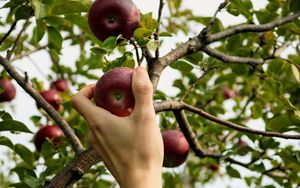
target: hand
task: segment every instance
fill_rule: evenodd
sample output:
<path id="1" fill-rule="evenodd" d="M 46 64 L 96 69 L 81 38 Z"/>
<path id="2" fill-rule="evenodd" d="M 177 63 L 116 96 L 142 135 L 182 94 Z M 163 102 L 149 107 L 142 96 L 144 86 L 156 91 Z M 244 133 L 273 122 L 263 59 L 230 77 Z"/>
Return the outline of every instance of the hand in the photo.
<path id="1" fill-rule="evenodd" d="M 132 88 L 135 100 L 135 108 L 131 115 L 127 117 L 118 117 L 103 109 L 94 105 L 90 100 L 93 96 L 95 85 L 89 85 L 81 90 L 73 97 L 72 102 L 73 107 L 86 119 L 89 125 L 89 142 L 99 155 L 108 169 L 116 179 L 122 188 L 127 188 L 141 187 L 145 188 L 149 187 L 154 188 L 162 187 L 161 179 L 163 156 L 163 142 L 159 127 L 156 122 L 155 111 L 153 105 L 153 88 L 147 73 L 141 66 L 133 70 L 132 83 Z"/>

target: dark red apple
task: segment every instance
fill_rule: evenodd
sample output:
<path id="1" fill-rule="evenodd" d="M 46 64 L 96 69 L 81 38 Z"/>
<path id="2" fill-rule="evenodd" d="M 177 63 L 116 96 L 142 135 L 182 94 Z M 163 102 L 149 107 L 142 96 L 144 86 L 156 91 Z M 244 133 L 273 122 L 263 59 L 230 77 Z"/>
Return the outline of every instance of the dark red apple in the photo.
<path id="1" fill-rule="evenodd" d="M 246 155 L 248 152 L 248 143 L 245 141 L 241 139 L 240 139 L 237 144 L 238 146 L 238 154 L 242 156 Z"/>
<path id="2" fill-rule="evenodd" d="M 10 101 L 15 98 L 16 94 L 16 90 L 14 86 L 11 82 L 10 80 L 6 79 L 1 79 L 0 82 L 0 86 L 1 86 L 3 90 L 4 91 L 0 92 L 0 102 L 9 101 Z"/>
<path id="3" fill-rule="evenodd" d="M 219 170 L 219 165 L 217 164 L 211 164 L 207 167 L 212 171 L 215 172 Z"/>
<path id="4" fill-rule="evenodd" d="M 128 68 L 124 67 L 118 67 L 109 71 L 102 76 L 98 81 L 95 88 L 94 94 L 94 98 L 97 106 L 101 107 L 109 111 L 113 114 L 122 117 L 129 116 L 134 108 L 135 102 L 131 86 L 133 69 Z"/>
<path id="5" fill-rule="evenodd" d="M 50 88 L 53 89 L 57 90 L 59 92 L 64 92 L 68 90 L 68 84 L 66 80 L 64 79 L 59 79 L 51 83 Z"/>
<path id="6" fill-rule="evenodd" d="M 133 35 L 134 30 L 139 26 L 140 16 L 139 11 L 135 4 L 130 0 L 95 0 L 90 9 L 88 15 L 88 22 L 91 29 L 95 36 L 102 41 L 103 41 L 110 36 L 118 36 L 120 33 L 125 39 L 130 39 Z"/>
<path id="7" fill-rule="evenodd" d="M 40 93 L 43 98 L 56 110 L 58 111 L 60 107 L 61 102 L 62 104 L 62 99 L 58 92 L 56 90 L 52 89 L 48 90 L 42 91 Z M 40 107 L 37 103 L 37 107 L 40 108 Z"/>
<path id="8" fill-rule="evenodd" d="M 62 141 L 61 137 L 64 135 L 62 131 L 58 126 L 52 125 L 47 125 L 38 130 L 34 137 L 34 142 L 35 146 L 38 151 L 41 151 L 42 146 L 44 142 L 48 139 L 54 143 L 56 145 L 61 143 Z"/>
<path id="9" fill-rule="evenodd" d="M 162 136 L 164 145 L 164 155 L 163 166 L 166 167 L 177 167 L 179 166 L 186 161 L 189 151 L 189 144 L 186 139 L 182 132 L 177 130 L 170 130 L 162 132 Z"/>

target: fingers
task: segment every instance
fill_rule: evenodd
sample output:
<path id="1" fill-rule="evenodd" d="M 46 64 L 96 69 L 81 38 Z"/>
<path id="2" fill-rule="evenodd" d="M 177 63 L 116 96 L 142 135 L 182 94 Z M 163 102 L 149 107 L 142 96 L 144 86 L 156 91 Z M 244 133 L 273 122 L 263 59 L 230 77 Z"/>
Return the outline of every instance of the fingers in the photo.
<path id="1" fill-rule="evenodd" d="M 152 111 L 153 111 L 153 87 L 148 75 L 147 71 L 142 67 L 138 67 L 133 71 L 132 82 L 132 89 L 135 100 L 135 106 L 134 113 L 136 114 L 143 115 L 143 113 L 148 113 Z"/>
<path id="2" fill-rule="evenodd" d="M 73 108 L 79 112 L 84 118 L 88 120 L 91 115 L 92 117 L 93 111 L 98 111 L 97 106 L 95 106 L 90 99 L 93 98 L 95 88 L 95 84 L 91 84 L 81 89 L 76 95 L 72 97 L 72 104 Z"/>

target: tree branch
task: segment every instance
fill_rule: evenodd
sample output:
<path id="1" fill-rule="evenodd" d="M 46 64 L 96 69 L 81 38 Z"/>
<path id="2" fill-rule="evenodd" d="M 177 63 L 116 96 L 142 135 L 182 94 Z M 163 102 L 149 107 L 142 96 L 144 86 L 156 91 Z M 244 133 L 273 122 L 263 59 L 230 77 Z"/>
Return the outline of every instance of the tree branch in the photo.
<path id="1" fill-rule="evenodd" d="M 246 127 L 237 124 L 224 120 L 218 118 L 204 111 L 193 106 L 187 104 L 183 102 L 173 101 L 165 101 L 161 102 L 158 102 L 154 104 L 156 112 L 166 111 L 183 110 L 187 110 L 194 113 L 199 115 L 207 119 L 224 126 L 240 131 L 269 137 L 275 137 L 287 139 L 300 139 L 300 135 L 292 135 L 284 134 L 277 132 L 273 132 L 261 131 Z"/>
<path id="2" fill-rule="evenodd" d="M 4 68 L 17 82 L 32 98 L 34 98 L 41 108 L 43 108 L 57 124 L 62 130 L 70 142 L 72 146 L 76 153 L 82 152 L 83 148 L 83 147 L 80 141 L 66 121 L 65 121 L 53 107 L 35 90 L 27 80 L 26 77 L 21 76 L 16 70 L 9 62 L 9 61 L 1 56 L 0 57 L 0 63 Z"/>
<path id="3" fill-rule="evenodd" d="M 47 188 L 63 188 L 68 187 L 72 185 L 80 179 L 84 174 L 88 172 L 88 171 L 92 166 L 100 161 L 100 159 L 98 155 L 95 150 L 91 149 L 89 149 L 76 154 L 76 155 L 73 161 L 69 164 L 59 173 L 52 179 L 49 185 L 47 185 Z"/>
<path id="4" fill-rule="evenodd" d="M 228 55 L 220 51 L 213 49 L 208 46 L 205 47 L 201 49 L 201 50 L 209 55 L 226 63 L 230 63 L 247 64 L 263 64 L 265 61 L 262 59 L 257 59 L 249 57 L 245 57 L 235 56 Z"/>
<path id="5" fill-rule="evenodd" d="M 281 18 L 268 23 L 260 25 L 251 24 L 247 25 L 243 25 L 237 26 L 232 28 L 218 33 L 211 36 L 208 42 L 209 43 L 210 43 L 221 40 L 226 38 L 240 33 L 251 32 L 262 32 L 271 30 L 279 26 L 286 24 L 295 20 L 300 16 L 300 12 Z"/>

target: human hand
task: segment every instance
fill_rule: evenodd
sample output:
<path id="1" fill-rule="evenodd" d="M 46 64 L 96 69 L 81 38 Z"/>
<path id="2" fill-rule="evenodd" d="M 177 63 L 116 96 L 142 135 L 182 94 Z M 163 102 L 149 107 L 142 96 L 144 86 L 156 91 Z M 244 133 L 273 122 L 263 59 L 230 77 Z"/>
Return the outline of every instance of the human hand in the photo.
<path id="1" fill-rule="evenodd" d="M 135 100 L 135 108 L 131 115 L 127 117 L 119 117 L 114 115 L 102 108 L 95 106 L 90 100 L 93 96 L 95 84 L 87 86 L 81 90 L 73 97 L 72 102 L 73 107 L 86 119 L 89 125 L 89 141 L 92 146 L 97 152 L 102 159 L 108 169 L 123 188 L 130 187 L 130 188 L 139 187 L 147 188 L 148 187 L 161 187 L 161 179 L 163 156 L 163 142 L 159 127 L 156 122 L 155 111 L 153 105 L 153 88 L 147 73 L 142 67 L 134 68 L 132 79 L 132 88 Z"/>

